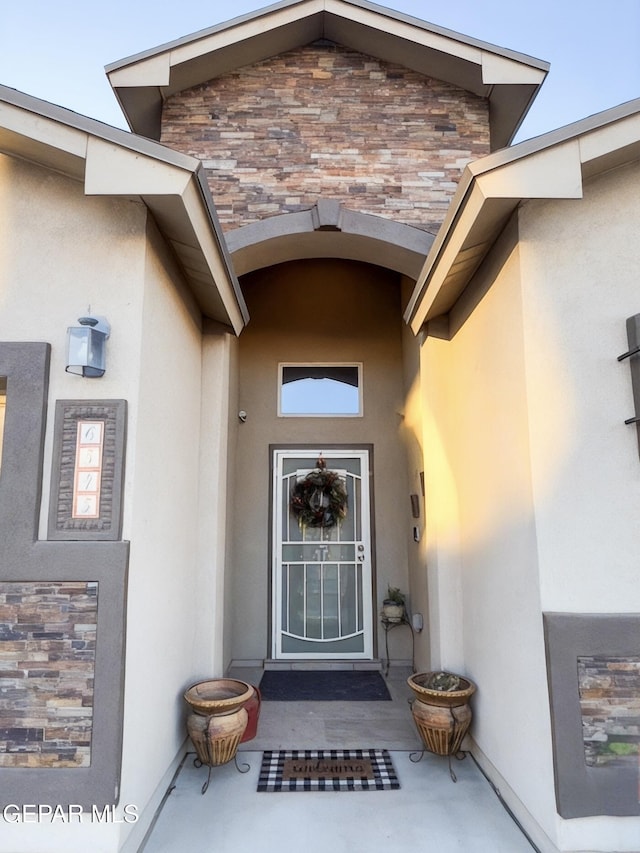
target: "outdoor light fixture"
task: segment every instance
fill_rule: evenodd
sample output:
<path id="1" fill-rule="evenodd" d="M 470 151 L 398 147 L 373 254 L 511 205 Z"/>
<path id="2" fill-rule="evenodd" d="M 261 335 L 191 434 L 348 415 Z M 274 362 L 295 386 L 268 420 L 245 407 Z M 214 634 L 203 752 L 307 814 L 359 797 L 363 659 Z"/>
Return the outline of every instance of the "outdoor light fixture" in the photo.
<path id="1" fill-rule="evenodd" d="M 69 327 L 67 331 L 67 362 L 66 371 L 89 378 L 98 378 L 103 376 L 105 372 L 105 359 L 106 341 L 110 333 L 110 325 L 104 317 L 90 316 L 85 316 L 78 319 L 79 326 Z"/>

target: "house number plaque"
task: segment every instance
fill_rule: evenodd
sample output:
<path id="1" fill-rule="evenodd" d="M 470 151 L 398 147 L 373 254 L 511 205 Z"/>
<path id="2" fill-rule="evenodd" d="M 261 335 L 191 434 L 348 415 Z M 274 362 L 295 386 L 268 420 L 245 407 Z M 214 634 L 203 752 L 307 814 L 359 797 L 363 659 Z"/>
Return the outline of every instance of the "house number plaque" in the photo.
<path id="1" fill-rule="evenodd" d="M 126 403 L 122 400 L 98 401 L 57 401 L 48 539 L 119 539 L 121 535 L 121 513 L 125 442 Z"/>
<path id="2" fill-rule="evenodd" d="M 100 518 L 100 485 L 102 470 L 104 421 L 87 421 L 81 420 L 77 425 L 76 455 L 72 512 L 72 518 Z"/>

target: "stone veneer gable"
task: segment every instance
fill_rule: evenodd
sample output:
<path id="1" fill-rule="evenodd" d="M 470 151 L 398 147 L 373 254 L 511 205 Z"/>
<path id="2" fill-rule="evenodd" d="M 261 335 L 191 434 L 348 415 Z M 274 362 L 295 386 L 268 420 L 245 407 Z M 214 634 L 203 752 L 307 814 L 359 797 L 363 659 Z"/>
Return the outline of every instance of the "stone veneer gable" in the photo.
<path id="1" fill-rule="evenodd" d="M 377 215 L 433 231 L 441 224 L 465 164 L 489 153 L 488 101 L 468 92 L 403 67 L 383 62 L 324 40 L 266 60 L 173 95 L 164 104 L 161 142 L 173 148 L 202 159 L 221 223 L 228 230 L 274 215 L 308 209 L 321 198 L 333 198 L 356 211 Z"/>

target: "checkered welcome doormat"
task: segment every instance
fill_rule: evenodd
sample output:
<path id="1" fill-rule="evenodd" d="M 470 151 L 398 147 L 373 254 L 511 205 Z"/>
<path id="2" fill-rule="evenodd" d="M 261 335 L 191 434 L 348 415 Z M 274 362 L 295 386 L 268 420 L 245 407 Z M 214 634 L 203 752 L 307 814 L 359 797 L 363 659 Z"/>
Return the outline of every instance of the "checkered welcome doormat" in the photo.
<path id="1" fill-rule="evenodd" d="M 264 751 L 257 791 L 262 792 L 291 791 L 304 791 L 391 790 L 401 788 L 388 750 L 364 749 L 344 750 L 310 750 Z"/>

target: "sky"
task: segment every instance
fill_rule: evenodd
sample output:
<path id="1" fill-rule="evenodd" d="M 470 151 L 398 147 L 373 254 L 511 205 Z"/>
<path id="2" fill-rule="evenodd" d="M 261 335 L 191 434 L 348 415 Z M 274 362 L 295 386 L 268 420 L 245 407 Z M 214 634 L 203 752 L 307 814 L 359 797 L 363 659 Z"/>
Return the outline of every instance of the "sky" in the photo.
<path id="1" fill-rule="evenodd" d="M 514 141 L 530 138 L 640 96 L 640 0 L 448 0 L 444 3 L 433 0 L 386 0 L 385 6 L 452 30 L 550 62 L 551 71 Z M 128 127 L 105 76 L 104 65 L 269 5 L 261 0 L 192 0 L 188 3 L 163 0 L 112 0 L 108 3 L 82 0 L 5 0 L 0 18 L 0 83 L 123 129 Z"/>

